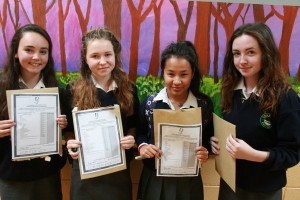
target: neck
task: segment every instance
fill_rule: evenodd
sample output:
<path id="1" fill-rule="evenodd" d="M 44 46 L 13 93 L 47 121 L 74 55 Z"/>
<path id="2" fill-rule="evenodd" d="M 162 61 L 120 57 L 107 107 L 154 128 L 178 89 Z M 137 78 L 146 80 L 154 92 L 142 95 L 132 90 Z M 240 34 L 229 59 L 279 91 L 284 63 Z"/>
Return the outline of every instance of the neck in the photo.
<path id="1" fill-rule="evenodd" d="M 28 88 L 30 89 L 34 88 L 39 81 L 41 77 L 40 78 L 40 74 L 34 75 L 29 76 L 29 75 L 22 74 L 22 78 Z"/>
<path id="2" fill-rule="evenodd" d="M 182 107 L 183 103 L 184 104 L 188 97 L 188 91 L 185 95 L 177 96 L 172 96 L 168 95 L 169 100 L 170 100 L 173 105 L 178 105 L 176 106 Z"/>
<path id="3" fill-rule="evenodd" d="M 94 76 L 97 83 L 106 91 L 107 91 L 109 87 L 112 82 L 112 81 L 111 77 L 99 78 L 98 78 Z"/>

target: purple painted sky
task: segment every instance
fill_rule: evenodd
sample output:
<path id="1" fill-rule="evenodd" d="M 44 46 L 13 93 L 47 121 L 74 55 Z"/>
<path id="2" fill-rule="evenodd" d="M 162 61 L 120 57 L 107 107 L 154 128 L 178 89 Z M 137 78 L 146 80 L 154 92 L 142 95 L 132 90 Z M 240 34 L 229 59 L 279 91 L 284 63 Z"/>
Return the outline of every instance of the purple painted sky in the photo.
<path id="1" fill-rule="evenodd" d="M 80 62 L 80 44 L 82 35 L 77 15 L 73 3 L 71 3 L 69 12 L 65 21 L 65 47 L 68 72 L 78 71 Z M 154 34 L 154 14 L 152 10 L 147 17 L 142 23 L 140 32 L 139 49 L 138 75 L 146 75 L 148 71 L 152 50 Z M 168 0 L 165 0 L 162 6 L 161 13 L 160 52 L 169 43 L 177 40 L 177 33 L 178 25 L 173 7 Z M 122 36 L 121 40 L 122 46 L 123 67 L 127 73 L 129 71 L 129 67 L 131 36 L 131 15 L 128 8 L 126 0 L 122 0 Z M 59 46 L 58 17 L 57 18 L 58 8 L 57 1 L 47 14 L 47 24 L 46 28 L 51 36 L 53 43 L 53 54 L 56 65 L 55 64 L 56 71 L 61 71 L 61 60 Z M 290 42 L 290 65 L 289 67 L 291 76 L 295 76 L 297 72 L 300 61 L 300 10 L 296 19 Z M 14 32 L 11 20 L 7 15 L 7 23 L 5 27 L 1 26 L 0 37 L 0 68 L 3 68 L 7 54 L 4 43 L 3 32 L 4 30 L 8 45 Z M 103 26 L 104 20 L 101 0 L 96 1 L 92 1 L 90 18 L 87 29 L 89 30 L 96 27 Z M 274 15 L 266 22 L 272 30 L 277 44 L 280 42 L 283 24 L 281 20 Z M 220 76 L 222 69 L 222 63 L 224 55 L 226 38 L 224 29 L 220 23 L 218 23 L 219 30 L 218 34 L 220 49 L 218 56 L 219 60 L 219 68 L 218 73 Z M 191 21 L 190 21 L 186 39 L 194 42 L 196 22 L 196 5 L 194 5 Z M 30 21 L 33 22 L 31 0 L 22 0 L 23 4 Z M 187 1 L 177 1 L 183 19 L 185 19 L 188 3 Z M 213 73 L 214 45 L 213 37 L 211 39 L 210 72 L 211 76 Z M 245 19 L 245 23 L 254 21 L 252 6 L 250 6 Z M 84 16 L 87 9 L 87 0 L 77 0 L 80 4 Z M 22 25 L 29 23 L 25 17 L 24 13 L 20 8 L 20 18 L 19 23 Z M 3 19 L 3 4 L 4 0 L 0 0 L 1 16 Z M 275 6 L 276 10 L 282 14 L 283 10 L 283 6 Z M 211 22 L 211 37 L 213 34 L 213 29 L 214 18 L 212 15 Z M 264 5 L 265 14 L 271 9 L 269 5 Z M 238 4 L 231 5 L 230 11 L 234 12 Z M 242 24 L 242 20 L 240 17 L 235 26 L 235 28 Z M 12 12 L 14 12 L 14 5 L 13 1 L 9 1 Z M 143 13 L 151 1 L 146 0 Z M 246 12 L 246 8 L 248 4 L 245 4 L 242 15 Z M 67 1 L 62 1 L 65 10 Z M 136 7 L 139 0 L 134 0 Z"/>

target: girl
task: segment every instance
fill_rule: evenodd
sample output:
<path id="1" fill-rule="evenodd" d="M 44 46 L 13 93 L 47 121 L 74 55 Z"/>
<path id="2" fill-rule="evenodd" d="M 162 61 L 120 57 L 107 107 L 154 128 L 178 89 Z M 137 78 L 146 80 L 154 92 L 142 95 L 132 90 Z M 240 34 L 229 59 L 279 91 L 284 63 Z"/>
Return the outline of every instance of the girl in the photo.
<path id="1" fill-rule="evenodd" d="M 102 28 L 98 28 L 87 33 L 82 39 L 81 61 L 80 78 L 76 81 L 67 86 L 66 97 L 67 118 L 72 122 L 72 109 L 77 106 L 79 110 L 90 109 L 100 107 L 111 106 L 115 104 L 119 104 L 121 109 L 122 124 L 125 137 L 121 139 L 121 147 L 126 150 L 127 169 L 122 171 L 94 178 L 83 180 L 80 179 L 80 173 L 77 159 L 79 154 L 80 141 L 74 139 L 74 131 L 72 126 L 68 126 L 66 136 L 68 139 L 67 146 L 69 153 L 73 159 L 73 164 L 71 182 L 71 199 L 81 200 L 90 199 L 98 199 L 117 200 L 121 199 L 128 200 L 132 199 L 131 181 L 129 171 L 129 163 L 133 156 L 132 148 L 135 142 L 134 138 L 139 104 L 136 87 L 130 82 L 127 75 L 121 67 L 121 45 L 113 33 L 106 29 Z M 77 151 L 73 152 L 76 147 Z"/>
<path id="2" fill-rule="evenodd" d="M 262 23 L 255 23 L 241 26 L 234 33 L 229 41 L 226 55 L 224 61 L 224 65 L 222 83 L 222 101 L 221 106 L 223 110 L 224 119 L 236 125 L 236 138 L 228 137 L 226 145 L 226 149 L 232 157 L 236 159 L 236 183 L 237 189 L 235 194 L 222 179 L 220 185 L 219 199 L 232 200 L 246 200 L 251 199 L 278 200 L 282 200 L 282 189 L 286 184 L 286 170 L 299 162 L 300 132 L 300 99 L 292 88 L 282 69 L 279 52 L 277 48 L 271 31 L 268 26 Z M 211 137 L 212 152 L 218 154 L 220 149 L 217 138 Z"/>
<path id="3" fill-rule="evenodd" d="M 37 25 L 32 24 L 28 24 L 17 30 L 13 36 L 7 61 L 1 76 L 0 91 L 0 195 L 2 200 L 17 199 L 62 199 L 60 174 L 60 170 L 64 165 L 66 160 L 66 156 L 52 155 L 50 162 L 42 158 L 37 158 L 26 161 L 12 161 L 11 142 L 10 137 L 11 133 L 10 128 L 16 125 L 13 121 L 8 119 L 8 111 L 6 97 L 6 90 L 23 89 L 33 89 L 49 87 L 57 87 L 58 85 L 55 75 L 54 66 L 54 62 L 52 56 L 52 44 L 51 39 L 47 32 Z M 57 121 L 61 128 L 65 128 L 67 124 L 66 115 L 59 115 Z"/>
<path id="4" fill-rule="evenodd" d="M 153 120 L 153 116 L 152 112 L 148 112 L 147 108 L 150 104 L 151 109 L 170 109 L 174 110 L 195 107 L 201 107 L 202 111 L 203 139 L 202 137 L 203 145 L 195 148 L 195 155 L 201 163 L 205 163 L 208 159 L 209 138 L 213 135 L 213 127 L 212 118 L 213 106 L 210 98 L 199 91 L 202 78 L 198 69 L 198 59 L 195 48 L 191 42 L 187 41 L 172 43 L 163 51 L 161 58 L 161 69 L 165 87 L 157 94 L 152 95 L 141 104 L 140 113 L 140 119 L 137 141 L 139 148 L 140 155 L 142 156 L 144 165 L 140 182 L 138 196 L 139 199 L 148 200 L 157 199 L 174 200 L 178 199 L 195 200 L 204 199 L 203 194 L 203 186 L 200 172 L 198 177 L 160 177 L 156 176 L 155 163 L 154 157 L 160 157 L 163 153 L 158 147 L 154 145 Z"/>

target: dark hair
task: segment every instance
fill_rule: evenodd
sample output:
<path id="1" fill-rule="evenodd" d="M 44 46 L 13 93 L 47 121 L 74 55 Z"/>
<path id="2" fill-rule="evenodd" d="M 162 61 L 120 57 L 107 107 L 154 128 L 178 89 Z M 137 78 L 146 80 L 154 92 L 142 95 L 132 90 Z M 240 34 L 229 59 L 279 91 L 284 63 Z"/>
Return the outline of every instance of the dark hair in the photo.
<path id="1" fill-rule="evenodd" d="M 6 98 L 5 91 L 8 90 L 19 89 L 19 77 L 21 77 L 21 66 L 19 62 L 19 59 L 15 57 L 18 51 L 20 41 L 25 33 L 30 32 L 37 33 L 46 39 L 49 45 L 49 50 L 48 61 L 45 67 L 41 72 L 42 78 L 43 76 L 43 81 L 46 87 L 55 87 L 58 85 L 57 80 L 55 75 L 54 62 L 52 55 L 52 42 L 50 37 L 46 30 L 39 26 L 35 24 L 28 24 L 19 28 L 14 34 L 11 41 L 10 46 L 10 50 L 1 77 L 0 90 L 1 88 L 0 99 L 0 109 L 1 115 L 7 112 Z"/>
<path id="2" fill-rule="evenodd" d="M 163 77 L 165 67 L 167 60 L 173 57 L 182 58 L 186 59 L 190 64 L 192 71 L 194 74 L 193 79 L 192 77 L 191 83 L 189 88 L 195 97 L 200 97 L 201 93 L 200 92 L 200 87 L 202 83 L 202 76 L 199 70 L 198 65 L 198 58 L 196 50 L 193 44 L 189 41 L 179 41 L 181 42 L 173 43 L 169 44 L 162 53 L 161 58 L 161 76 Z"/>
<path id="3" fill-rule="evenodd" d="M 276 113 L 276 108 L 277 102 L 280 97 L 284 91 L 286 92 L 291 86 L 286 77 L 283 71 L 281 64 L 280 54 L 277 47 L 270 29 L 268 26 L 262 23 L 258 22 L 259 23 L 251 23 L 243 25 L 236 29 L 233 34 L 228 43 L 227 50 L 224 60 L 223 72 L 222 81 L 222 102 L 221 106 L 225 113 L 231 111 L 234 89 L 242 77 L 240 73 L 236 68 L 234 64 L 233 57 L 232 46 L 235 39 L 243 35 L 248 35 L 252 37 L 257 41 L 262 52 L 261 69 L 259 73 L 259 81 L 256 87 L 259 94 L 259 96 L 254 95 L 250 96 L 255 98 L 259 101 L 260 105 L 260 109 L 264 111 L 270 110 Z"/>
<path id="4" fill-rule="evenodd" d="M 97 28 L 86 33 L 82 38 L 81 59 L 80 78 L 75 82 L 71 85 L 71 89 L 73 96 L 73 106 L 76 106 L 80 109 L 88 109 L 95 108 L 100 106 L 99 101 L 97 97 L 97 90 L 92 81 L 91 76 L 92 73 L 86 61 L 86 56 L 88 44 L 93 41 L 102 39 L 110 41 L 113 47 L 114 52 L 115 56 L 115 66 L 112 72 L 112 78 L 116 83 L 118 87 L 114 92 L 122 110 L 128 115 L 133 114 L 133 96 L 132 94 L 133 90 L 133 86 L 126 73 L 122 68 L 121 55 L 121 45 L 119 41 L 111 31 L 105 28 Z"/>

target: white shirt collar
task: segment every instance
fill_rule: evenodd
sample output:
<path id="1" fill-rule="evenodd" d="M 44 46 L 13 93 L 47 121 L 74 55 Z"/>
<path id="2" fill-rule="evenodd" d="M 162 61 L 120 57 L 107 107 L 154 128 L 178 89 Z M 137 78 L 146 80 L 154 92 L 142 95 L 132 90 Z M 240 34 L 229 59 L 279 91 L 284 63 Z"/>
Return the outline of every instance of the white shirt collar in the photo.
<path id="1" fill-rule="evenodd" d="M 244 83 L 244 79 L 242 77 L 239 82 L 235 88 L 234 90 L 242 90 L 243 96 L 244 94 L 245 99 L 248 99 L 251 95 L 253 93 L 258 96 L 260 95 L 257 93 L 257 89 L 256 86 L 253 88 L 251 92 L 247 92 L 246 87 Z"/>
<path id="2" fill-rule="evenodd" d="M 102 89 L 104 91 L 107 92 L 115 90 L 117 87 L 118 89 L 118 87 L 115 81 L 113 80 L 110 85 L 107 91 L 105 91 L 101 85 L 99 84 L 98 83 L 93 75 L 91 75 L 92 80 L 96 88 Z"/>
<path id="3" fill-rule="evenodd" d="M 166 86 L 165 88 L 164 88 L 160 91 L 154 99 L 154 101 L 163 101 L 163 102 L 168 104 L 172 110 L 175 110 L 175 108 L 168 97 L 167 92 Z M 189 94 L 187 99 L 183 105 L 180 109 L 188 108 L 193 107 L 195 108 L 198 107 L 197 100 L 196 98 L 190 90 L 189 93 Z"/>
<path id="4" fill-rule="evenodd" d="M 32 89 L 37 89 L 46 88 L 43 82 L 43 78 L 42 77 L 39 81 Z M 22 77 L 19 77 L 19 85 L 21 89 L 28 89 L 28 87 L 26 83 L 25 82 Z"/>

